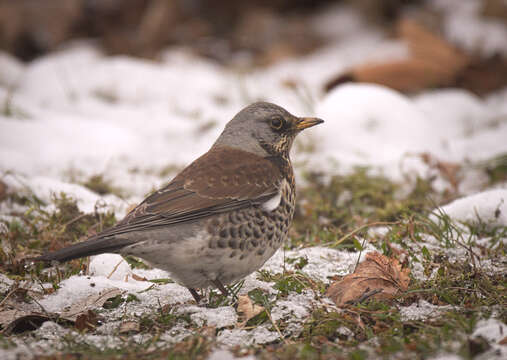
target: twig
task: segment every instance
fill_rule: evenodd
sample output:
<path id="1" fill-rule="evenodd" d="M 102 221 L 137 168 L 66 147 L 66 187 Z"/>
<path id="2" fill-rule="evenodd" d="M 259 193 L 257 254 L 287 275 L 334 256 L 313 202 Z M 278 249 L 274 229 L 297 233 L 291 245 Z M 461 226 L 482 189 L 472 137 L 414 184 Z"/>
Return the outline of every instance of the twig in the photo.
<path id="1" fill-rule="evenodd" d="M 333 245 L 337 245 L 341 243 L 362 230 L 366 228 L 374 226 L 389 225 L 395 225 L 401 223 L 398 221 L 394 222 L 374 222 L 362 225 L 359 227 L 350 232 L 343 236 L 333 243 Z"/>
<path id="2" fill-rule="evenodd" d="M 110 278 L 113 274 L 118 268 L 119 266 L 124 260 L 123 259 L 121 260 L 117 263 L 113 269 L 107 277 L 107 279 L 111 279 Z"/>
<path id="3" fill-rule="evenodd" d="M 61 226 L 65 229 L 68 225 L 69 225 L 81 219 L 86 216 L 88 215 L 84 213 L 70 220 Z"/>
<path id="4" fill-rule="evenodd" d="M 277 322 L 274 322 L 271 316 L 269 309 L 266 307 L 265 306 L 265 310 L 268 317 L 270 321 L 279 335 L 281 340 L 287 345 L 289 345 L 289 343 L 283 336 L 279 328 L 276 323 Z"/>
<path id="5" fill-rule="evenodd" d="M 358 304 L 377 294 L 378 293 L 382 292 L 382 289 L 378 289 L 370 290 L 368 287 L 363 293 L 360 298 L 351 302 L 351 304 Z"/>
<path id="6" fill-rule="evenodd" d="M 11 295 L 15 293 L 14 292 L 18 289 L 19 289 L 19 286 L 14 287 L 10 292 L 9 290 L 9 293 L 4 297 L 5 298 L 1 300 L 3 301 L 0 301 L 0 307 L 4 304 Z"/>

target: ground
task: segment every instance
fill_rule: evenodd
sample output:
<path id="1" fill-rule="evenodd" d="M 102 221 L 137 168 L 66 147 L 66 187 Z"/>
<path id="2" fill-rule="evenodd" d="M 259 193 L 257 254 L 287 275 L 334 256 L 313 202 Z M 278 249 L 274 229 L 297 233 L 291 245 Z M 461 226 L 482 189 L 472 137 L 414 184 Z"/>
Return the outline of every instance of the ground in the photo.
<path id="1" fill-rule="evenodd" d="M 506 274 L 507 195 L 507 88 L 481 98 L 461 89 L 429 90 L 408 96 L 378 85 L 348 84 L 323 94 L 323 84 L 342 70 L 368 59 L 392 59 L 406 56 L 404 45 L 379 33 L 345 7 L 322 13 L 314 22 L 341 40 L 309 55 L 262 68 L 221 67 L 181 49 L 168 49 L 158 62 L 102 54 L 92 43 L 79 42 L 25 65 L 5 54 L 0 54 L 0 181 L 0 358 L 114 358 L 291 359 L 295 358 L 498 359 L 507 358 Z M 30 263 L 26 258 L 79 241 L 121 219 L 130 208 L 209 148 L 227 121 L 244 106 L 257 99 L 275 102 L 297 115 L 320 116 L 326 123 L 302 133 L 292 152 L 298 187 L 296 215 L 288 241 L 262 269 L 230 288 L 234 296 L 226 298 L 213 291 L 205 291 L 206 305 L 196 304 L 186 289 L 173 282 L 167 273 L 147 266 L 137 259 L 108 254 L 54 266 Z M 397 261 L 409 276 L 408 287 L 388 300 L 367 298 L 338 307 L 325 293 L 331 284 L 354 272 L 358 264 L 375 251 Z M 449 23 L 450 36 L 470 47 L 459 35 L 464 26 L 456 18 Z M 502 46 L 501 38 L 489 47 Z"/>

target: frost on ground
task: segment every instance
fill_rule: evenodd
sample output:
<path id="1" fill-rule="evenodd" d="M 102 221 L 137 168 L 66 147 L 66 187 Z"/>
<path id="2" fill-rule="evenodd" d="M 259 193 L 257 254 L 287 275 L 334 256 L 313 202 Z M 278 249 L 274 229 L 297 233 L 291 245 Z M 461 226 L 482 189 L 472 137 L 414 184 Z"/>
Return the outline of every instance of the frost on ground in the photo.
<path id="1" fill-rule="evenodd" d="M 484 162 L 507 153 L 507 89 L 482 98 L 458 89 L 428 91 L 409 97 L 380 86 L 361 84 L 340 86 L 325 96 L 320 86 L 339 71 L 368 59 L 391 59 L 405 56 L 405 46 L 380 34 L 351 11 L 329 11 L 314 21 L 325 33 L 345 39 L 308 56 L 245 72 L 220 67 L 181 50 L 168 50 L 160 62 L 106 56 L 91 45 L 83 42 L 25 65 L 0 53 L 0 76 L 9 89 L 0 86 L 0 99 L 9 109 L 0 113 L 0 179 L 7 187 L 8 200 L 0 202 L 0 220 L 7 222 L 30 210 L 26 203 L 12 200 L 35 197 L 49 214 L 56 210 L 51 199 L 62 192 L 75 199 L 80 210 L 86 213 L 114 211 L 120 219 L 130 206 L 171 178 L 177 171 L 208 149 L 227 121 L 243 106 L 257 99 L 272 101 L 299 115 L 317 115 L 327 122 L 296 142 L 293 155 L 299 185 L 305 186 L 304 172 L 311 170 L 329 177 L 352 172 L 357 165 L 366 166 L 394 181 L 405 181 L 409 190 L 419 178 L 433 178 L 432 186 L 439 192 L 454 191 L 459 199 L 435 208 L 428 228 L 445 228 L 445 233 L 423 234 L 414 241 L 405 233 L 402 244 L 391 243 L 390 251 L 398 251 L 406 259 L 414 281 L 440 281 L 447 276 L 438 260 L 443 258 L 450 263 L 470 262 L 473 271 L 506 276 L 506 257 L 484 258 L 488 250 L 505 248 L 507 219 L 507 184 L 500 182 L 492 186 L 484 172 L 478 170 Z M 375 335 L 364 335 L 369 327 L 358 315 L 337 309 L 322 290 L 335 279 L 350 273 L 369 251 L 388 251 L 376 240 L 388 234 L 388 225 L 380 224 L 371 226 L 367 234 L 357 233 L 356 251 L 335 249 L 335 240 L 277 252 L 258 273 L 248 276 L 237 295 L 248 295 L 268 310 L 243 326 L 238 326 L 238 311 L 231 301 L 208 307 L 194 304 L 189 292 L 160 270 L 135 267 L 116 255 L 106 254 L 91 258 L 87 272 L 65 277 L 53 293 L 53 284 L 14 279 L 0 274 L 0 294 L 8 294 L 17 280 L 35 301 L 19 304 L 7 297 L 3 300 L 28 311 L 62 313 L 99 295 L 113 288 L 120 293 L 105 306 L 92 307 L 100 317 L 92 334 L 47 321 L 34 331 L 7 338 L 0 334 L 0 358 L 30 358 L 37 354 L 49 354 L 78 345 L 105 350 L 139 346 L 152 350 L 166 347 L 197 335 L 214 339 L 210 359 L 233 358 L 242 354 L 254 359 L 253 353 L 238 353 L 236 349 L 282 343 L 287 339 L 315 335 L 348 341 L 359 331 L 371 344 L 379 341 Z M 498 314 L 469 325 L 470 338 L 484 337 L 493 346 L 480 356 L 499 359 L 505 356 L 505 325 Z M 450 311 L 466 311 L 465 306 L 452 306 L 420 300 L 398 307 L 403 322 L 436 321 Z M 473 18 L 474 8 L 459 6 L 462 22 L 450 16 L 446 31 L 462 43 L 474 38 L 460 35 L 466 19 Z M 89 179 L 99 173 L 116 191 L 101 195 L 88 187 Z M 448 164 L 458 164 L 460 183 L 454 188 L 453 177 L 441 170 L 452 169 Z M 505 37 L 494 36 L 485 51 L 505 47 Z M 434 358 L 459 357 L 453 348 Z M 2 252 L 8 247 L 2 236 L 10 230 L 1 222 Z M 485 24 L 480 31 L 500 32 L 495 24 Z M 126 322 L 134 322 L 138 327 L 120 334 Z M 210 302 L 218 301 L 216 292 L 204 294 Z M 331 317 L 341 313 L 350 323 Z M 433 1 L 435 7 L 446 7 L 443 1 Z M 286 274 L 298 274 L 287 280 Z M 210 336 L 206 329 L 215 329 Z"/>

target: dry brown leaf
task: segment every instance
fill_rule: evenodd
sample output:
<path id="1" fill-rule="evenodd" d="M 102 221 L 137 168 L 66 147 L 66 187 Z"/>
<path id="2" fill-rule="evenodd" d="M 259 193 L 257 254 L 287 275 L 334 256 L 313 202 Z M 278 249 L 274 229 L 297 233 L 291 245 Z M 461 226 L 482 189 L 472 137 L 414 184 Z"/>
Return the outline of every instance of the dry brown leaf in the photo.
<path id="1" fill-rule="evenodd" d="M 19 319 L 21 319 L 32 314 L 36 315 L 45 316 L 45 318 L 49 319 L 47 315 L 33 312 L 29 311 L 10 309 L 11 310 L 0 311 L 0 326 L 4 331 L 11 332 L 12 329 L 17 324 L 13 324 Z M 10 327 L 11 330 L 7 331 Z"/>
<path id="2" fill-rule="evenodd" d="M 147 281 L 149 280 L 145 277 L 140 276 L 135 274 L 134 272 L 132 275 L 132 278 L 137 281 Z"/>
<path id="3" fill-rule="evenodd" d="M 447 84 L 450 81 L 448 71 L 440 65 L 422 59 L 410 58 L 411 59 L 399 60 L 381 64 L 367 64 L 355 67 L 348 75 L 355 81 L 360 82 L 367 82 L 379 84 L 404 92 L 411 92 L 429 87 Z"/>
<path id="4" fill-rule="evenodd" d="M 81 331 L 94 330 L 98 323 L 98 317 L 95 312 L 91 311 L 93 310 L 89 310 L 85 313 L 77 315 L 75 322 L 75 328 Z"/>
<path id="5" fill-rule="evenodd" d="M 57 313 L 46 313 L 18 310 L 7 310 L 0 313 L 0 324 L 2 329 L 0 333 L 7 335 L 21 333 L 34 330 L 40 327 L 45 321 L 63 322 L 70 323 L 65 319 L 61 319 Z"/>
<path id="6" fill-rule="evenodd" d="M 242 327 L 252 318 L 264 311 L 264 307 L 253 303 L 252 302 L 248 295 L 240 295 L 238 298 L 238 305 L 237 310 L 240 320 L 237 324 L 238 327 Z"/>
<path id="7" fill-rule="evenodd" d="M 120 334 L 125 334 L 138 333 L 140 330 L 140 325 L 138 322 L 134 321 L 125 321 L 127 322 L 123 322 L 120 326 L 119 331 Z"/>
<path id="8" fill-rule="evenodd" d="M 372 297 L 378 300 L 387 300 L 391 299 L 398 293 L 402 291 L 406 291 L 410 280 L 408 275 L 410 271 L 408 268 L 402 269 L 398 260 L 387 257 L 377 252 L 373 252 L 366 255 L 365 260 L 358 265 L 354 273 L 347 275 L 341 280 L 331 284 L 326 294 L 335 302 L 337 306 L 343 306 L 347 304 L 361 301 L 367 298 Z"/>
<path id="9" fill-rule="evenodd" d="M 466 67 L 470 62 L 470 58 L 462 52 L 457 49 L 447 41 L 415 21 L 410 19 L 403 19 L 398 22 L 398 31 L 400 38 L 404 40 L 408 45 L 413 58 L 427 61 L 439 66 L 440 70 L 447 73 L 450 78 L 448 80 L 453 79 L 455 75 Z"/>
<path id="10" fill-rule="evenodd" d="M 456 48 L 443 38 L 412 20 L 402 19 L 397 26 L 400 39 L 407 43 L 410 50 L 410 57 L 402 60 L 396 60 L 384 63 L 378 63 L 359 65 L 331 80 L 325 85 L 325 90 L 329 91 L 337 85 L 347 82 L 364 82 L 380 84 L 402 92 L 414 92 L 429 88 L 454 85 L 462 73 L 472 62 L 471 57 Z"/>

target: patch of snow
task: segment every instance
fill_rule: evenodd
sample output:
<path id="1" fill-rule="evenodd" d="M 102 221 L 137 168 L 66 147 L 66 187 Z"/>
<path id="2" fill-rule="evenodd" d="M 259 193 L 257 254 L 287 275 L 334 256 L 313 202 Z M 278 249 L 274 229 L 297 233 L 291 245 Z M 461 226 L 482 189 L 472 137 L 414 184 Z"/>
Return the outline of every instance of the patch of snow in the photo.
<path id="1" fill-rule="evenodd" d="M 299 320 L 303 319 L 309 315 L 309 310 L 311 306 L 314 302 L 315 294 L 310 290 L 306 290 L 300 294 L 295 294 L 290 297 L 290 300 L 281 300 L 277 301 L 276 306 L 273 307 L 271 311 L 271 316 L 273 321 L 277 321 L 281 319 L 290 320 L 294 319 Z"/>
<path id="2" fill-rule="evenodd" d="M 257 344 L 264 344 L 272 342 L 277 340 L 280 338 L 277 332 L 268 330 L 267 325 L 260 325 L 253 329 L 254 330 L 249 331 L 242 329 L 225 329 L 217 334 L 217 342 L 228 347 L 240 346 L 245 346 Z"/>
<path id="3" fill-rule="evenodd" d="M 235 360 L 239 359 L 244 360 L 255 360 L 255 358 L 253 355 L 249 355 L 245 357 L 241 357 L 239 358 L 234 356 L 230 351 L 222 349 L 215 349 L 210 355 L 207 360 Z"/>
<path id="4" fill-rule="evenodd" d="M 477 336 L 481 336 L 490 342 L 497 343 L 507 337 L 507 325 L 500 321 L 499 320 L 490 318 L 491 319 L 483 320 L 479 320 L 472 335 L 473 337 Z"/>
<path id="5" fill-rule="evenodd" d="M 498 106 L 492 107 L 472 94 L 462 90 L 442 90 L 428 91 L 414 98 L 410 98 L 383 86 L 370 84 L 344 84 L 331 91 L 318 103 L 316 113 L 327 122 L 322 126 L 314 128 L 313 132 L 321 158 L 328 163 L 330 159 L 337 160 L 341 166 L 351 167 L 359 164 L 380 167 L 386 175 L 396 179 L 411 173 L 423 175 L 428 171 L 427 165 L 413 158 L 415 155 L 426 152 L 446 161 L 460 162 L 466 160 L 484 160 L 496 155 L 507 152 L 507 123 L 498 120 L 503 112 Z"/>
<path id="6" fill-rule="evenodd" d="M 498 360 L 507 358 L 507 345 L 499 343 L 507 337 L 507 325 L 496 319 L 491 318 L 487 320 L 482 319 L 478 322 L 474 331 L 471 337 L 481 337 L 487 340 L 491 346 L 491 348 L 485 352 L 477 356 L 477 359 L 482 360 Z"/>
<path id="7" fill-rule="evenodd" d="M 453 354 L 440 354 L 436 356 L 428 359 L 433 360 L 462 360 L 464 359 L 460 356 Z"/>
<path id="8" fill-rule="evenodd" d="M 227 306 L 216 308 L 207 308 L 193 305 L 191 306 L 182 307 L 177 310 L 177 313 L 191 313 L 190 317 L 194 323 L 195 323 L 200 327 L 207 325 L 208 326 L 214 326 L 219 329 L 226 327 L 233 326 L 237 323 L 237 316 L 236 312 L 233 307 Z"/>
<path id="9" fill-rule="evenodd" d="M 448 215 L 455 221 L 473 224 L 484 224 L 490 227 L 503 226 L 507 226 L 507 189 L 493 189 L 458 199 L 442 207 L 436 211 L 437 214 L 441 212 Z"/>
<path id="10" fill-rule="evenodd" d="M 6 293 L 11 286 L 14 282 L 14 281 L 10 279 L 6 276 L 4 274 L 0 273 L 0 293 Z"/>
<path id="11" fill-rule="evenodd" d="M 261 270 L 266 270 L 272 273 L 282 273 L 284 269 L 289 270 L 295 270 L 294 264 L 290 264 L 284 261 L 284 258 L 296 258 L 303 257 L 307 258 L 308 262 L 301 271 L 314 278 L 324 282 L 329 282 L 329 278 L 336 275 L 345 275 L 352 272 L 357 262 L 363 260 L 366 254 L 372 251 L 376 250 L 370 243 L 365 243 L 365 249 L 361 254 L 353 252 L 341 251 L 325 247 L 318 246 L 289 251 L 279 250 L 268 260 Z"/>
<path id="12" fill-rule="evenodd" d="M 402 321 L 421 320 L 425 320 L 435 318 L 439 316 L 444 312 L 452 309 L 452 306 L 448 305 L 444 306 L 438 306 L 431 304 L 424 300 L 419 300 L 418 303 L 414 303 L 409 306 L 404 307 L 400 307 L 400 313 Z"/>
<path id="13" fill-rule="evenodd" d="M 9 193 L 15 192 L 21 196 L 29 196 L 33 194 L 46 204 L 49 204 L 46 210 L 51 211 L 55 210 L 51 203 L 53 198 L 63 192 L 71 198 L 76 200 L 78 207 L 85 212 L 90 213 L 97 209 L 103 211 L 114 209 L 119 216 L 126 213 L 127 203 L 116 196 L 111 194 L 101 196 L 95 193 L 81 185 L 43 176 L 26 177 L 21 175 L 7 174 L 1 179 L 7 185 Z"/>
<path id="14" fill-rule="evenodd" d="M 286 337 L 288 335 L 296 337 L 302 332 L 304 323 L 306 319 L 310 314 L 311 310 L 318 303 L 315 299 L 315 293 L 311 290 L 306 289 L 300 294 L 292 293 L 288 300 L 281 300 L 277 301 L 272 308 L 271 313 L 271 318 L 275 321 L 282 320 L 286 323 L 283 332 Z"/>
<path id="15" fill-rule="evenodd" d="M 172 344 L 177 343 L 184 340 L 186 337 L 191 336 L 194 332 L 191 330 L 186 328 L 183 324 L 179 323 L 170 329 L 171 330 L 166 331 L 160 336 L 160 340 L 167 343 Z"/>
<path id="16" fill-rule="evenodd" d="M 13 90 L 22 75 L 25 68 L 21 62 L 11 55 L 3 51 L 0 51 L 0 85 Z"/>
<path id="17" fill-rule="evenodd" d="M 360 164 L 380 166 L 389 168 L 389 173 L 396 170 L 388 167 L 393 164 L 397 166 L 401 156 L 409 153 L 429 151 L 436 146 L 434 130 L 427 120 L 423 112 L 419 109 L 406 97 L 388 88 L 379 85 L 369 84 L 345 84 L 334 89 L 318 104 L 316 112 L 317 116 L 325 120 L 324 126 L 315 128 L 313 132 L 318 139 L 318 151 L 323 159 L 331 158 L 336 159 L 342 164 L 351 166 Z"/>
<path id="18" fill-rule="evenodd" d="M 427 175 L 430 170 L 416 155 L 424 150 L 444 161 L 478 161 L 507 152 L 507 90 L 501 90 L 482 99 L 462 90 L 433 90 L 410 97 L 377 85 L 345 84 L 324 95 L 322 89 L 324 83 L 347 68 L 368 61 L 404 58 L 408 52 L 405 44 L 390 39 L 360 17 L 355 10 L 339 5 L 323 12 L 311 23 L 325 36 L 336 38 L 336 42 L 307 56 L 290 59 L 262 69 L 245 70 L 227 69 L 180 49 L 168 49 L 158 63 L 124 56 L 106 56 L 91 45 L 82 43 L 42 57 L 26 65 L 0 53 L 0 86 L 13 86 L 12 103 L 27 117 L 22 119 L 0 115 L 0 173 L 9 191 L 35 195 L 49 205 L 52 197 L 62 191 L 76 199 L 81 211 L 92 212 L 98 204 L 105 204 L 121 218 L 129 204 L 140 202 L 147 193 L 163 184 L 182 167 L 207 150 L 224 126 L 240 108 L 255 100 L 263 99 L 277 103 L 297 115 L 317 115 L 326 120 L 324 124 L 310 130 L 298 139 L 293 154 L 294 163 L 306 161 L 308 167 L 331 174 L 361 165 L 371 166 L 390 178 L 399 179 L 406 176 Z M 74 276 L 59 283 L 62 288 L 38 301 L 48 311 L 57 312 L 113 286 L 140 299 L 103 312 L 108 322 L 97 329 L 97 335 L 82 335 L 46 322 L 36 333 L 41 338 L 27 346 L 20 337 L 15 352 L 0 350 L 0 358 L 15 358 L 14 352 L 26 354 L 46 353 L 60 344 L 50 336 L 60 331 L 104 348 L 120 345 L 114 336 L 122 320 L 150 314 L 167 304 L 175 313 L 189 313 L 193 322 L 199 325 L 207 324 L 220 328 L 217 339 L 224 347 L 264 344 L 279 340 L 279 335 L 268 322 L 251 330 L 226 328 L 236 325 L 237 315 L 233 306 L 212 309 L 191 305 L 192 298 L 187 289 L 175 283 L 157 284 L 132 279 L 131 272 L 151 280 L 169 278 L 168 273 L 157 269 L 132 269 L 123 261 L 111 277 L 107 278 L 121 259 L 116 255 L 102 255 L 91 260 L 92 276 Z M 328 284 L 331 276 L 349 274 L 360 259 L 376 248 L 368 242 L 359 260 L 359 253 L 335 250 L 324 246 L 277 252 L 262 269 L 276 274 L 296 268 L 283 259 L 305 257 L 309 261 L 301 272 Z M 473 49 L 484 35 L 483 54 L 502 48 L 505 53 L 507 37 L 497 25 L 485 24 L 469 1 L 432 1 L 445 11 L 445 32 L 455 41 Z M 477 221 L 476 213 L 491 225 L 507 225 L 505 190 L 495 190 L 461 199 L 441 208 L 457 221 Z M 284 333 L 298 334 L 313 306 L 330 305 L 326 298 L 317 299 L 311 290 L 273 302 L 272 318 L 285 321 Z M 114 195 L 100 196 L 80 185 L 94 174 L 100 174 L 127 193 L 125 201 Z M 451 260 L 466 258 L 468 250 L 460 247 L 449 248 L 428 235 L 421 243 L 432 251 L 444 251 Z M 422 302 L 400 310 L 408 318 L 430 316 L 443 309 Z M 160 335 L 160 342 L 176 343 L 193 333 L 181 323 Z M 260 281 L 256 273 L 248 275 L 240 294 L 258 288 L 276 295 L 273 283 Z M 4 201 L 0 206 L 1 218 L 26 210 L 16 204 L 6 205 Z M 486 180 L 471 176 L 462 192 L 473 193 Z M 319 154 L 298 152 L 298 144 L 314 144 Z M 425 276 L 421 262 L 414 262 L 412 273 L 417 279 Z M 0 291 L 6 291 L 13 282 L 0 276 Z M 493 272 L 502 268 L 488 260 L 481 263 Z M 369 232 L 369 237 L 383 236 L 385 229 L 377 228 Z M 215 351 L 215 357 L 228 356 L 225 349 Z M 0 99 L 7 97 L 7 88 L 0 88 Z M 491 328 L 482 323 L 476 334 Z M 145 336 L 135 336 L 136 343 L 146 341 Z M 414 248 L 415 256 L 422 256 L 419 248 Z M 340 329 L 342 336 L 351 334 L 345 329 Z M 475 30 L 469 25 L 481 22 Z M 286 86 L 290 80 L 296 87 Z"/>
<path id="19" fill-rule="evenodd" d="M 90 275 L 95 276 L 103 276 L 109 279 L 114 280 L 123 280 L 128 279 L 133 274 L 129 265 L 122 256 L 115 254 L 101 254 L 96 256 L 91 257 L 89 268 L 88 267 Z"/>
<path id="20" fill-rule="evenodd" d="M 430 3 L 434 9 L 442 11 L 444 16 L 443 22 L 445 34 L 449 39 L 468 51 L 473 54 L 481 54 L 484 56 L 492 56 L 498 53 L 503 54 L 507 54 L 507 25 L 499 19 L 494 19 L 490 17 L 481 16 L 482 5 L 486 2 L 475 0 L 432 0 Z"/>
<path id="21" fill-rule="evenodd" d="M 36 331 L 35 329 L 34 335 L 41 340 L 48 340 L 57 342 L 61 342 L 61 337 L 67 334 L 69 331 L 56 323 L 51 321 L 45 321 Z"/>

